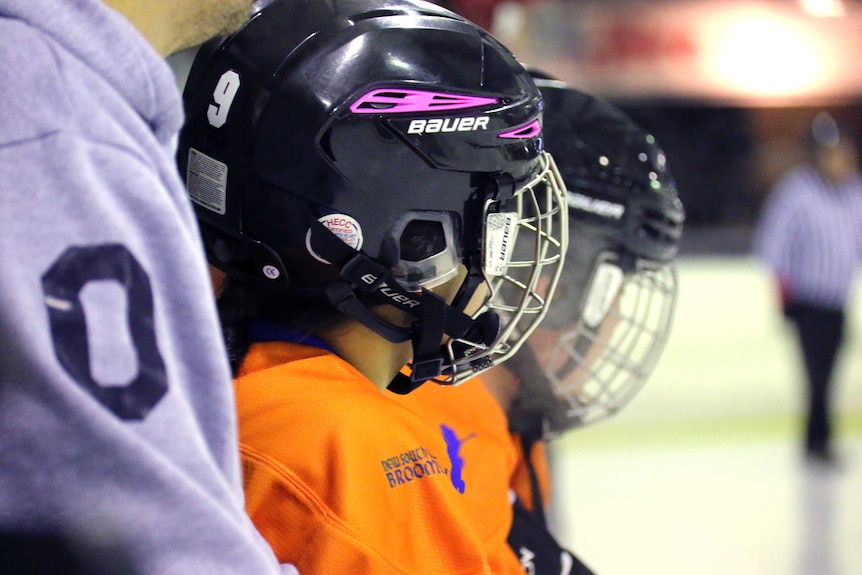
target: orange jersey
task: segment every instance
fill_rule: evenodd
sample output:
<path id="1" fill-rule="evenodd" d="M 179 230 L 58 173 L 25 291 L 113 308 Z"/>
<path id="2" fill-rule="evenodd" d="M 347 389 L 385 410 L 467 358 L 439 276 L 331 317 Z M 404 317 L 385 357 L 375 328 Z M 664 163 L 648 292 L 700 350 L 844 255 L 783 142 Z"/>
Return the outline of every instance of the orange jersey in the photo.
<path id="1" fill-rule="evenodd" d="M 534 499 L 530 476 L 522 441 L 518 434 L 512 434 L 512 440 L 517 452 L 518 460 L 511 478 L 511 488 L 528 510 L 534 511 L 533 504 Z M 540 498 L 544 507 L 548 506 L 550 491 L 550 474 L 547 456 L 547 444 L 540 440 L 533 443 L 530 455 L 530 461 L 536 474 L 539 486 Z"/>
<path id="2" fill-rule="evenodd" d="M 430 382 L 406 395 L 388 394 L 402 404 L 408 406 L 433 425 L 447 431 L 450 448 L 455 450 L 462 461 L 460 479 L 464 497 L 483 543 L 492 572 L 496 574 L 524 574 L 520 562 L 508 544 L 507 539 L 512 521 L 512 509 L 509 495 L 510 479 L 517 462 L 517 454 L 509 432 L 504 411 L 477 377 L 455 387 L 443 386 Z"/>
<path id="3" fill-rule="evenodd" d="M 354 573 L 369 574 L 418 574 L 484 575 L 490 573 L 475 527 L 457 488 L 460 465 L 456 454 L 448 447 L 441 429 L 424 422 L 413 411 L 384 394 L 352 366 L 326 350 L 281 341 L 253 344 L 235 381 L 247 512 L 281 561 L 295 564 L 302 575 Z"/>

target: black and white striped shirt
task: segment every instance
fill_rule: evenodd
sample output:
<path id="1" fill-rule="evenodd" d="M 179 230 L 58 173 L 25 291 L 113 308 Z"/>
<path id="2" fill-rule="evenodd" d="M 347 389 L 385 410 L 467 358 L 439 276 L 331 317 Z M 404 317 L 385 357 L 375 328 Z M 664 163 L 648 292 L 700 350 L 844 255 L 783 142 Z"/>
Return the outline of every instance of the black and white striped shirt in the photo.
<path id="1" fill-rule="evenodd" d="M 803 166 L 792 170 L 778 182 L 764 206 L 754 237 L 754 249 L 757 256 L 776 273 L 788 281 L 792 300 L 841 310 L 846 305 L 858 267 L 862 264 L 862 179 L 858 175 L 839 185 L 828 184 L 817 173 L 813 167 Z"/>

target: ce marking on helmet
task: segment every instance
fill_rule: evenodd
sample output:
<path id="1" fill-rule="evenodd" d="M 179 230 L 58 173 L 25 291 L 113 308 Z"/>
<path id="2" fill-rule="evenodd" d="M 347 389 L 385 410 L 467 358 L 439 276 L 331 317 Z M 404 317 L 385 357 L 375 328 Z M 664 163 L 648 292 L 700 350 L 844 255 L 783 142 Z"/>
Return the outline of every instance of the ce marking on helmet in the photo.
<path id="1" fill-rule="evenodd" d="M 266 265 L 262 267 L 262 272 L 268 279 L 277 279 L 281 275 L 279 270 L 277 267 L 270 265 Z"/>
<path id="2" fill-rule="evenodd" d="M 379 289 L 380 293 L 384 295 L 396 303 L 405 304 L 411 308 L 419 306 L 420 302 L 402 294 L 398 293 L 388 286 L 387 282 L 382 282 Z M 372 285 L 378 281 L 379 277 L 369 273 L 361 276 L 361 280 L 367 284 Z"/>

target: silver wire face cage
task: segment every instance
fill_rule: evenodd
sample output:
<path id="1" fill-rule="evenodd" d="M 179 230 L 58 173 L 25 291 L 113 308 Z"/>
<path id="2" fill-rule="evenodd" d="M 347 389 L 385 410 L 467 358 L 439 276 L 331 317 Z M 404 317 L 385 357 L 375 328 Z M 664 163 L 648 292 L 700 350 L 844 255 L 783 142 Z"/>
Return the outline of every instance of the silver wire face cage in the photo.
<path id="1" fill-rule="evenodd" d="M 484 210 L 485 229 L 484 233 L 483 274 L 489 291 L 482 306 L 472 317 L 477 317 L 487 311 L 496 312 L 500 319 L 500 328 L 494 340 L 488 344 L 463 338 L 450 340 L 446 345 L 447 359 L 452 368 L 436 383 L 456 385 L 507 360 L 516 352 L 545 316 L 549 302 L 559 280 L 568 244 L 568 211 L 563 180 L 550 153 L 543 153 L 539 158 L 540 168 L 536 177 L 522 187 L 509 200 L 488 202 Z M 504 287 L 507 292 L 506 304 L 496 295 Z M 516 242 L 519 256 L 513 260 L 513 249 Z M 539 278 L 544 278 L 540 287 Z"/>
<path id="2" fill-rule="evenodd" d="M 653 370 L 667 343 L 675 311 L 678 292 L 676 264 L 638 261 L 635 273 L 623 274 L 615 254 L 607 253 L 596 262 L 582 312 L 575 326 L 558 337 L 549 354 L 540 363 L 556 397 L 567 404 L 565 420 L 547 422 L 546 437 L 552 437 L 568 429 L 594 423 L 612 415 L 628 403 L 641 388 Z"/>

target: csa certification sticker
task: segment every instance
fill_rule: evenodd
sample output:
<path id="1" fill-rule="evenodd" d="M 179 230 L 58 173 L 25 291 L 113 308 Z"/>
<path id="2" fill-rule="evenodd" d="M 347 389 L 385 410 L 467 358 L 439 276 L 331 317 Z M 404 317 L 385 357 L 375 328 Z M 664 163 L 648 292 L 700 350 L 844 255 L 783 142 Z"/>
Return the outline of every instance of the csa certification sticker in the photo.
<path id="1" fill-rule="evenodd" d="M 195 203 L 220 215 L 224 215 L 226 211 L 226 205 L 227 165 L 205 154 L 194 148 L 189 148 L 187 172 L 187 187 L 191 198 Z"/>
<path id="2" fill-rule="evenodd" d="M 346 214 L 331 214 L 318 219 L 326 228 L 340 239 L 346 244 L 357 251 L 361 249 L 363 241 L 362 231 L 358 221 Z M 314 252 L 311 245 L 311 232 L 309 230 L 306 236 L 306 248 L 311 255 L 320 261 L 327 264 L 332 263 Z"/>
<path id="3" fill-rule="evenodd" d="M 505 272 L 510 260 L 517 230 L 518 214 L 513 212 L 501 212 L 487 214 L 485 232 L 486 236 L 485 243 L 484 264 L 485 272 L 491 276 L 500 276 Z"/>

